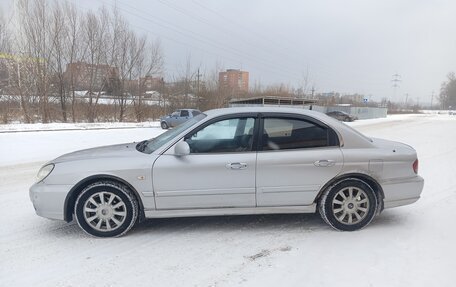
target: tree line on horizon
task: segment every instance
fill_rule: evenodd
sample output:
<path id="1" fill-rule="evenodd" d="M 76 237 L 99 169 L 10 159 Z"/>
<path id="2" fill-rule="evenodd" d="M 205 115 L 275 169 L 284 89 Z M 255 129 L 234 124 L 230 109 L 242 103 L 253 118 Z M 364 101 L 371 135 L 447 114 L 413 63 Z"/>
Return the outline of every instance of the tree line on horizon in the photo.
<path id="1" fill-rule="evenodd" d="M 246 94 L 220 88 L 218 84 L 218 74 L 222 69 L 222 65 L 218 63 L 200 79 L 199 68 L 192 66 L 190 56 L 177 75 L 171 77 L 172 85 L 161 85 L 156 88 L 166 105 L 147 105 L 144 100 L 145 82 L 140 80 L 149 76 L 164 78 L 164 53 L 159 41 L 137 33 L 115 7 L 111 9 L 104 6 L 95 11 L 82 11 L 68 1 L 24 0 L 16 0 L 13 16 L 7 22 L 0 14 L 0 55 L 8 64 L 9 81 L 8 86 L 0 91 L 2 95 L 8 94 L 9 98 L 0 99 L 0 122 L 7 123 L 13 120 L 27 123 L 38 122 L 46 123 L 50 122 L 140 121 L 155 119 L 177 108 L 198 108 L 202 110 L 225 107 L 230 99 L 251 96 L 288 96 L 305 97 L 308 90 L 308 76 L 304 77 L 298 88 L 282 85 L 271 86 L 264 88 L 258 83 Z M 97 85 L 96 71 L 92 71 L 88 79 L 87 100 L 82 103 L 76 93 L 74 73 L 65 73 L 68 63 L 83 62 L 93 66 L 106 65 L 116 68 L 116 73 L 112 75 L 101 85 Z M 456 79 L 453 72 L 442 85 L 439 99 L 443 107 L 456 107 Z M 100 100 L 106 91 L 116 99 L 114 105 L 101 105 Z M 319 99 L 326 103 L 331 103 L 330 99 Z"/>

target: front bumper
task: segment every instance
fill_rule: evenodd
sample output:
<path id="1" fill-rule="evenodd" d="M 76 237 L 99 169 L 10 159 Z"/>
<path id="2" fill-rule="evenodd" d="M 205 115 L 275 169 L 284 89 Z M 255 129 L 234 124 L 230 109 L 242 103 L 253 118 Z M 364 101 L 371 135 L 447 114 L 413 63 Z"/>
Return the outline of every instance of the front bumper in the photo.
<path id="1" fill-rule="evenodd" d="M 51 185 L 40 182 L 41 183 L 36 183 L 30 187 L 29 194 L 31 200 L 35 209 L 37 215 L 48 218 L 53 219 L 64 220 L 64 206 L 66 197 L 68 193 L 71 189 L 73 185 Z"/>
<path id="2" fill-rule="evenodd" d="M 424 183 L 424 179 L 418 175 L 413 177 L 402 179 L 398 179 L 386 181 L 381 183 L 383 190 L 385 198 L 384 199 L 384 208 L 388 208 L 406 205 L 411 204 L 415 202 L 419 199 L 423 189 Z"/>

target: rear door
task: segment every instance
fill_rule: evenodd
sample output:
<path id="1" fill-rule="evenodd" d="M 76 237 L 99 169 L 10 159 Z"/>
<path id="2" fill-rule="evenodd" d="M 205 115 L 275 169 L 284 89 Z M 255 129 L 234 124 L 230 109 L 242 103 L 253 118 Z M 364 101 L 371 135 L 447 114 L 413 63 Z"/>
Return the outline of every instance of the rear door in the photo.
<path id="1" fill-rule="evenodd" d="M 288 115 L 276 115 L 272 114 L 263 116 L 260 126 L 261 139 L 257 160 L 257 206 L 296 206 L 312 204 L 321 187 L 341 171 L 343 164 L 343 159 L 336 133 L 331 129 L 323 124 L 310 118 Z"/>
<path id="2" fill-rule="evenodd" d="M 178 125 L 178 120 L 180 116 L 180 110 L 176 110 L 178 111 L 174 111 L 170 116 L 168 120 L 169 125 L 170 127 L 174 127 Z"/>
<path id="3" fill-rule="evenodd" d="M 176 125 L 179 125 L 188 120 L 190 115 L 189 116 L 189 111 L 187 110 L 182 110 L 180 111 L 180 115 L 179 117 Z"/>

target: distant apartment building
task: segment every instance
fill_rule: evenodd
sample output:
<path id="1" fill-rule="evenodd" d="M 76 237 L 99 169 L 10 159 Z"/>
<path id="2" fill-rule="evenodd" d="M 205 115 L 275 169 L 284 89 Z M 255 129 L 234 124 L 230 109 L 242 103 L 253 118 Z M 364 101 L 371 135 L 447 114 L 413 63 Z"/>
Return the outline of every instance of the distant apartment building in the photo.
<path id="1" fill-rule="evenodd" d="M 220 88 L 225 89 L 227 89 L 240 92 L 248 92 L 249 86 L 249 73 L 245 71 L 243 71 L 236 69 L 228 69 L 224 72 L 220 72 L 219 75 L 219 84 Z"/>
<path id="2" fill-rule="evenodd" d="M 119 74 L 117 68 L 104 64 L 91 64 L 83 62 L 68 63 L 64 75 L 65 80 L 70 82 L 72 77 L 75 89 L 78 90 L 103 90 L 107 81 L 111 78 L 115 77 Z"/>
<path id="3" fill-rule="evenodd" d="M 159 77 L 145 76 L 147 77 L 140 78 L 140 81 L 146 91 L 159 90 L 163 87 L 164 83 L 164 82 L 163 78 Z"/>

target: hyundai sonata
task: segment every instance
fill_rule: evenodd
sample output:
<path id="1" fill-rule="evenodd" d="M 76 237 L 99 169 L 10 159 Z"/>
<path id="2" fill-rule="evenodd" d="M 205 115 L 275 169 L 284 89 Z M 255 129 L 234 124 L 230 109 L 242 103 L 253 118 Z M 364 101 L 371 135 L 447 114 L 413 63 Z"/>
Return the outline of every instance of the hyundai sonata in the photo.
<path id="1" fill-rule="evenodd" d="M 338 230 L 351 231 L 363 228 L 384 209 L 413 203 L 419 199 L 423 186 L 423 180 L 418 174 L 418 161 L 416 151 L 406 144 L 366 137 L 347 125 L 318 112 L 301 109 L 271 107 L 233 108 L 212 110 L 198 115 L 183 124 L 152 139 L 140 142 L 101 147 L 69 153 L 50 161 L 39 170 L 36 182 L 30 189 L 30 198 L 38 215 L 49 218 L 70 221 L 74 219 L 86 233 L 101 237 L 119 236 L 125 234 L 136 223 L 148 218 L 253 214 L 313 213 L 317 211 L 329 225 Z"/>

